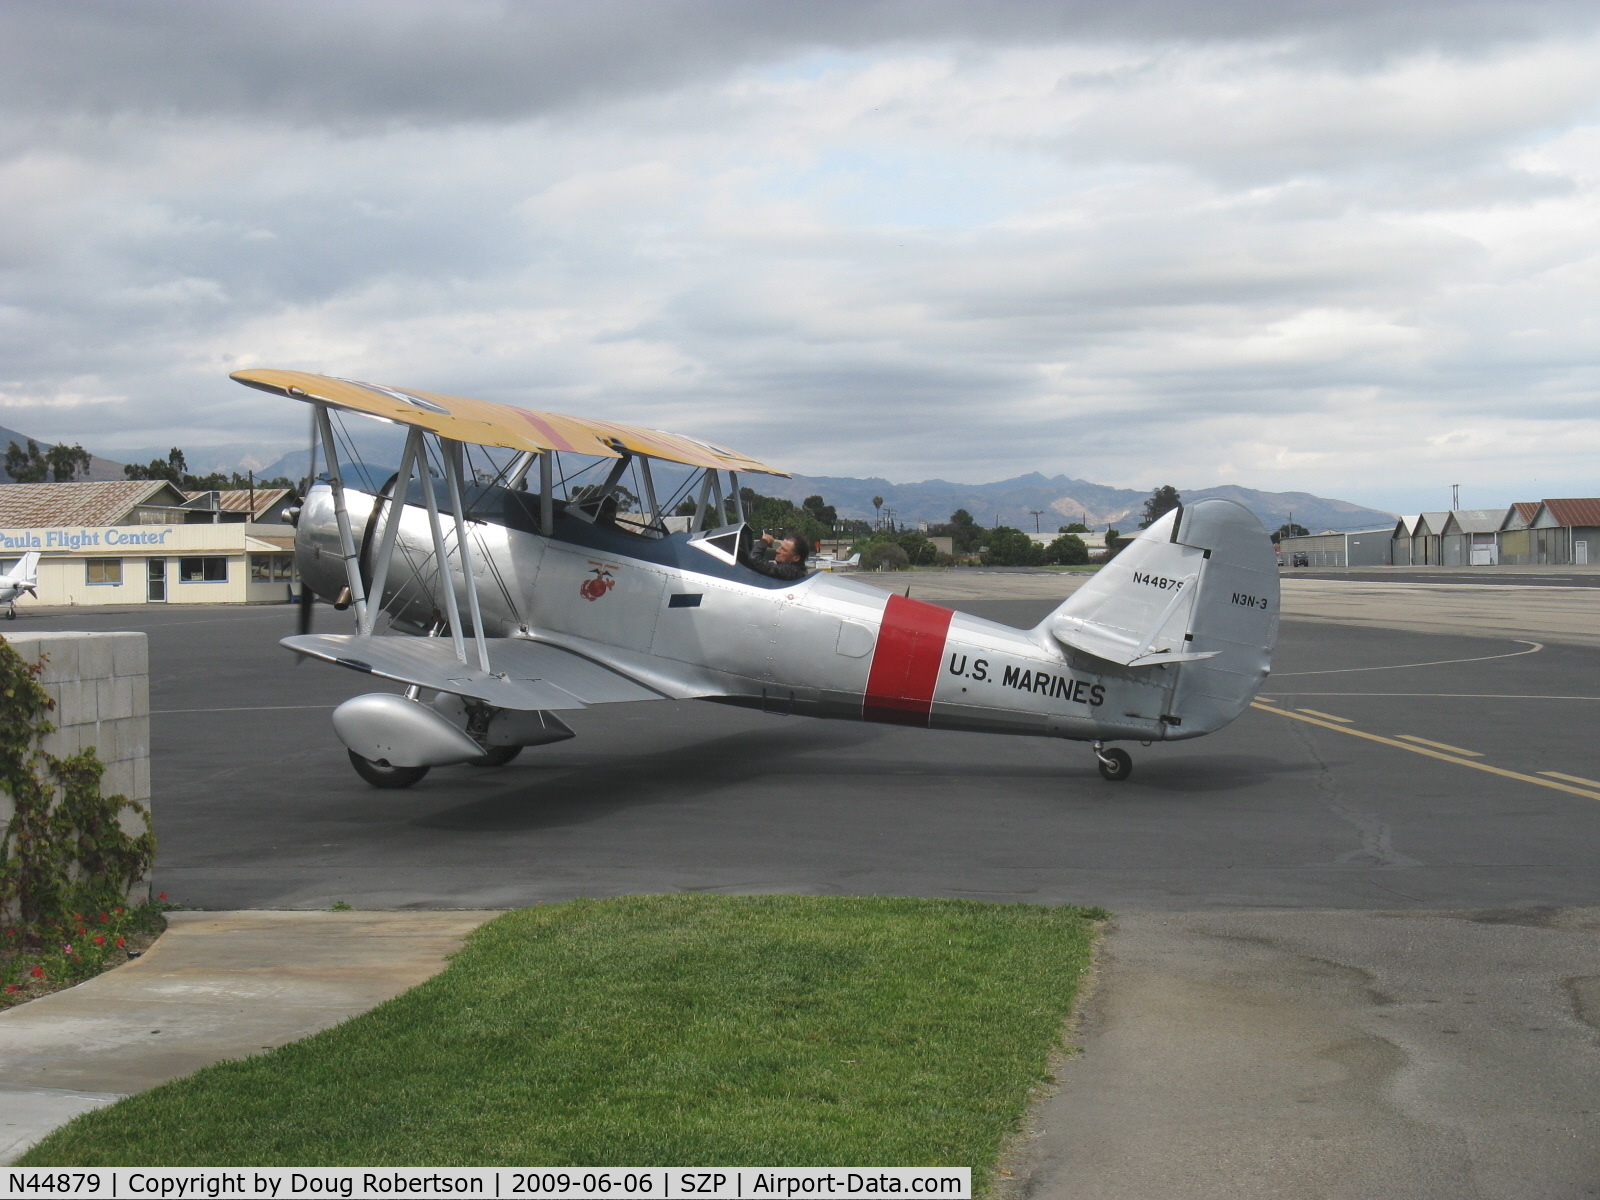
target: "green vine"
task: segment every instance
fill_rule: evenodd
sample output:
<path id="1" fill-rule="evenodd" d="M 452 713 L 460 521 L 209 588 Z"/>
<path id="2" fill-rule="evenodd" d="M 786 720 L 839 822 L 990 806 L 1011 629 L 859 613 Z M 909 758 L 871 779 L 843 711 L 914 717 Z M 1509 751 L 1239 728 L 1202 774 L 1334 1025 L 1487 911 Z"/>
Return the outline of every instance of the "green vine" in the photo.
<path id="1" fill-rule="evenodd" d="M 49 944 L 61 929 L 79 925 L 81 912 L 124 904 L 129 889 L 148 873 L 156 852 L 149 808 L 122 795 L 102 796 L 100 785 L 104 769 L 93 748 L 62 759 L 49 754 L 37 745 L 54 727 L 46 716 L 56 705 L 38 681 L 44 663 L 30 664 L 0 637 L 0 788 L 11 797 L 15 809 L 0 839 L 0 911 L 16 924 L 6 930 L 14 943 Z M 144 832 L 130 836 L 118 819 L 128 809 L 143 821 Z"/>

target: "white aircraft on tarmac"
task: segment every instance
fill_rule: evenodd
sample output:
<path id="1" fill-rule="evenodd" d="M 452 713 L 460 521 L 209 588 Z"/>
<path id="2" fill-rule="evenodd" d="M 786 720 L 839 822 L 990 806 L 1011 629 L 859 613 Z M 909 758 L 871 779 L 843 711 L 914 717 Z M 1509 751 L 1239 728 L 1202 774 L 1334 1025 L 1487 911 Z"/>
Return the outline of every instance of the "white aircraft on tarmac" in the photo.
<path id="1" fill-rule="evenodd" d="M 500 765 L 527 748 L 575 736 L 558 714 L 599 704 L 693 698 L 779 713 L 1088 741 L 1106 780 L 1127 779 L 1133 762 L 1113 741 L 1177 741 L 1215 732 L 1247 708 L 1267 676 L 1280 614 L 1273 547 L 1254 515 L 1232 501 L 1206 500 L 1165 514 L 1033 630 L 1016 629 L 820 571 L 774 579 L 752 567 L 737 475 L 783 472 L 718 445 L 661 431 L 291 371 L 259 369 L 233 373 L 239 382 L 313 406 L 313 483 L 293 517 L 302 596 L 301 633 L 282 642 L 295 651 L 407 685 L 405 694 L 371 693 L 346 701 L 333 714 L 334 727 L 360 776 L 378 787 L 409 787 L 439 764 Z M 343 482 L 336 425 L 353 412 L 408 428 L 398 472 L 374 493 Z M 313 593 L 354 609 L 355 633 L 309 634 Z M 694 501 L 689 530 L 668 533 L 665 518 L 685 496 Z M 656 484 L 681 476 L 685 481 L 661 497 Z M 327 468 L 320 482 L 314 459 L 319 441 Z"/>
<path id="2" fill-rule="evenodd" d="M 41 555 L 36 550 L 24 554 L 11 574 L 0 576 L 0 603 L 7 606 L 6 618 L 13 621 L 16 617 L 15 601 L 21 594 L 36 595 L 38 565 Z"/>

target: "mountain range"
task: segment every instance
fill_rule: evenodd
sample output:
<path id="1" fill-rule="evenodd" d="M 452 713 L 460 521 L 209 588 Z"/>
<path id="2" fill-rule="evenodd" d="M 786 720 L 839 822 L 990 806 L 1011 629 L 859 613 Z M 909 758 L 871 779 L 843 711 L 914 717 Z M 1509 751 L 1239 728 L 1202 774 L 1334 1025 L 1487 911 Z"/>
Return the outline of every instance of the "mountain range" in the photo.
<path id="1" fill-rule="evenodd" d="M 1117 488 L 1062 476 L 1050 477 L 1034 473 L 980 486 L 936 480 L 895 485 L 881 478 L 814 477 L 764 478 L 751 484 L 759 491 L 799 503 L 807 496 L 821 494 L 843 517 L 873 519 L 873 497 L 883 498 L 883 513 L 902 525 L 946 522 L 957 508 L 966 509 L 981 525 L 1005 525 L 1029 531 L 1053 532 L 1067 523 L 1081 522 L 1096 530 L 1111 526 L 1128 533 L 1137 528 L 1149 493 L 1135 489 Z M 1291 520 L 1313 531 L 1370 528 L 1395 523 L 1397 514 L 1301 492 L 1272 493 L 1231 485 L 1179 491 L 1186 503 L 1215 496 L 1235 501 L 1254 512 L 1268 529 L 1276 529 Z"/>
<path id="2" fill-rule="evenodd" d="M 1094 529 L 1113 527 L 1129 532 L 1137 527 L 1148 493 L 1061 476 L 1049 477 L 1036 472 L 988 484 L 963 484 L 935 479 L 897 485 L 881 478 L 823 477 L 748 477 L 744 482 L 759 492 L 799 502 L 818 493 L 844 518 L 872 519 L 881 514 L 904 526 L 946 522 L 956 509 L 965 509 L 982 524 L 1052 532 L 1066 524 L 1080 521 Z M 1291 520 L 1311 530 L 1369 528 L 1393 523 L 1396 514 L 1302 492 L 1275 493 L 1229 485 L 1179 491 L 1186 502 L 1216 496 L 1236 501 L 1253 511 L 1268 529 L 1275 529 Z M 300 449 L 264 465 L 260 447 L 211 447 L 186 453 L 191 472 L 255 470 L 258 477 L 297 476 L 306 470 L 307 453 Z M 94 456 L 89 480 L 123 479 L 122 463 Z M 0 451 L 12 441 L 25 446 L 27 435 L 0 426 Z M 142 462 L 166 455 L 166 449 L 131 452 L 127 457 Z M 882 513 L 873 508 L 873 497 L 883 498 Z M 0 481 L 11 482 L 1 466 Z M 386 475 L 394 468 L 378 468 Z"/>

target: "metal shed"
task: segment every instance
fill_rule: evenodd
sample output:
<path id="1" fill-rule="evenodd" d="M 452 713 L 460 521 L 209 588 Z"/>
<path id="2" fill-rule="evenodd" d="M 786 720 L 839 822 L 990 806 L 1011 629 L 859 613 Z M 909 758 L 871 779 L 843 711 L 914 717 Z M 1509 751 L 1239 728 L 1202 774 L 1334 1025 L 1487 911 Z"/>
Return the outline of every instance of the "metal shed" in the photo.
<path id="1" fill-rule="evenodd" d="M 1448 511 L 1437 511 L 1420 513 L 1411 540 L 1410 566 L 1440 565 L 1442 561 L 1441 539 L 1444 526 L 1450 515 Z"/>
<path id="2" fill-rule="evenodd" d="M 1391 543 L 1390 560 L 1393 566 L 1412 566 L 1412 540 L 1420 515 L 1414 514 L 1400 517 L 1391 532 Z"/>
<path id="3" fill-rule="evenodd" d="M 1498 535 L 1498 555 L 1500 564 L 1513 565 L 1525 565 L 1532 562 L 1532 536 L 1528 528 L 1539 507 L 1538 502 L 1515 502 L 1506 510 Z"/>
<path id="4" fill-rule="evenodd" d="M 1563 565 L 1584 565 L 1600 559 L 1600 498 L 1543 499 L 1529 526 L 1533 562 Z"/>
<path id="5" fill-rule="evenodd" d="M 1452 510 L 1441 531 L 1442 566 L 1471 566 L 1494 565 L 1498 562 L 1498 533 L 1505 519 L 1505 510 Z"/>

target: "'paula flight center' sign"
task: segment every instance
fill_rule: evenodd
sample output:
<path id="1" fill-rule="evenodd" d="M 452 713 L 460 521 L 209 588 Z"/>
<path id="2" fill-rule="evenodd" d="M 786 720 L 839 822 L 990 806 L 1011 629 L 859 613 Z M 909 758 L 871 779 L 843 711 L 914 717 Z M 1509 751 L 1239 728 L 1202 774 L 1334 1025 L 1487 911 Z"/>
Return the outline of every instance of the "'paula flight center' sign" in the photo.
<path id="1" fill-rule="evenodd" d="M 10 551 L 42 550 L 75 551 L 87 549 L 162 546 L 174 531 L 171 527 L 145 529 L 137 527 L 112 526 L 97 528 L 71 528 L 29 529 L 10 531 L 0 530 L 0 550 Z"/>

